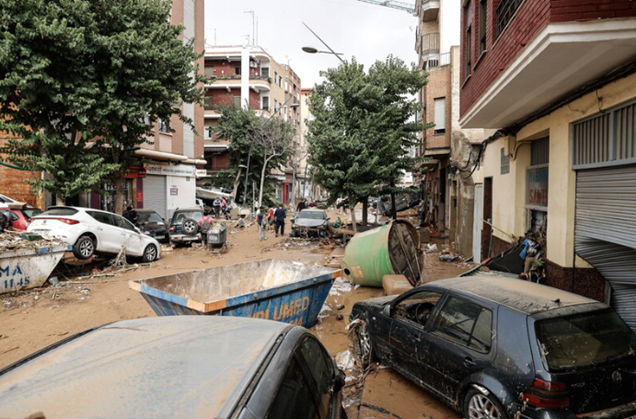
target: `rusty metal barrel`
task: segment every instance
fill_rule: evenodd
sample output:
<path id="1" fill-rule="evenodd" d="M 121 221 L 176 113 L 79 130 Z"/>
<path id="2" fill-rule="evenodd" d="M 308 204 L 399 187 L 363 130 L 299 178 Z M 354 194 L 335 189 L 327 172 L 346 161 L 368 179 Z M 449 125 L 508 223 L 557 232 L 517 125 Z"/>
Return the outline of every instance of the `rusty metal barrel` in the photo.
<path id="1" fill-rule="evenodd" d="M 420 280 L 422 265 L 422 255 L 416 229 L 408 222 L 401 220 L 395 220 L 385 225 L 356 235 L 350 240 L 345 249 L 345 254 L 341 266 L 347 279 L 356 284 L 373 287 L 382 287 L 382 279 L 385 274 L 400 274 L 405 276 L 413 286 Z"/>

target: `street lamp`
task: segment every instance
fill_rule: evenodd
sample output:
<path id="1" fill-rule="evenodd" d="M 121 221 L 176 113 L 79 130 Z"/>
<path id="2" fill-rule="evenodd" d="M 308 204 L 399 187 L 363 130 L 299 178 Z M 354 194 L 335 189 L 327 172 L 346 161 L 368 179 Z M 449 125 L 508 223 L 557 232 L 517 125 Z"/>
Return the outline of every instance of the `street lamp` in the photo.
<path id="1" fill-rule="evenodd" d="M 302 22 L 305 27 L 324 45 L 326 46 L 329 51 L 330 52 L 324 51 L 320 51 L 315 48 L 306 46 L 301 48 L 303 49 L 302 50 L 308 53 L 314 54 L 317 53 L 330 53 L 334 55 L 344 64 L 344 60 L 339 56 L 343 54 L 341 53 L 337 53 L 318 36 L 308 25 L 303 22 Z"/>
<path id="2" fill-rule="evenodd" d="M 247 166 L 246 167 L 245 183 L 243 201 L 243 205 L 247 204 L 246 203 L 247 195 L 247 190 L 249 171 L 251 156 L 253 148 L 254 141 L 252 140 L 248 154 Z M 290 100 L 294 98 L 294 96 L 290 96 L 283 104 L 283 105 L 276 110 L 268 119 L 265 123 L 265 127 L 269 122 L 277 113 L 281 111 Z M 297 108 L 301 105 L 298 103 L 293 103 L 288 106 L 291 108 Z M 251 208 L 250 211 L 251 214 Z"/>

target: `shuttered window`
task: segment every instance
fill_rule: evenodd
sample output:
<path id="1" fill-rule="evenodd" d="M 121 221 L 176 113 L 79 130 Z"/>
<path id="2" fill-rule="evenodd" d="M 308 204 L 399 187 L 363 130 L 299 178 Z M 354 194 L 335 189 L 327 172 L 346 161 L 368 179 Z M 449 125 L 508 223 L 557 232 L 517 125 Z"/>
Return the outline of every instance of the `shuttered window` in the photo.
<path id="1" fill-rule="evenodd" d="M 445 134 L 446 112 L 446 107 L 445 98 L 438 98 L 434 100 L 435 114 L 435 126 L 434 131 L 435 135 L 440 135 Z"/>

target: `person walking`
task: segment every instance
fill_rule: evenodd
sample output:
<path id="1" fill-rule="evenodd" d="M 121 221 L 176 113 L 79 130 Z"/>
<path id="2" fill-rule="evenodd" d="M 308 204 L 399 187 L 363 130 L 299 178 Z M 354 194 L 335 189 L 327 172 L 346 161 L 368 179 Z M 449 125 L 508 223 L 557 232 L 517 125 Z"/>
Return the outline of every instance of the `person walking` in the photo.
<path id="1" fill-rule="evenodd" d="M 123 213 L 123 217 L 129 220 L 134 225 L 138 227 L 138 221 L 140 216 L 138 212 L 137 211 L 133 209 L 133 207 L 129 205 Z"/>
<path id="2" fill-rule="evenodd" d="M 297 212 L 300 213 L 303 209 L 307 208 L 307 207 L 306 203 L 304 199 L 301 199 L 297 206 Z"/>
<path id="3" fill-rule="evenodd" d="M 271 207 L 268 209 L 267 216 L 267 226 L 268 230 L 271 229 L 275 228 L 274 227 L 275 217 L 274 219 L 275 208 Z"/>
<path id="4" fill-rule="evenodd" d="M 217 196 L 213 202 L 213 206 L 215 217 L 218 218 L 220 217 L 221 205 L 221 201 Z"/>
<path id="5" fill-rule="evenodd" d="M 209 247 L 208 238 L 208 233 L 211 227 L 215 220 L 210 216 L 208 211 L 206 211 L 203 216 L 199 221 L 200 230 L 202 237 L 202 243 L 205 249 Z"/>
<path id="6" fill-rule="evenodd" d="M 285 224 L 286 212 L 283 205 L 281 203 L 275 211 L 274 215 L 275 219 L 275 236 L 278 237 L 280 230 L 280 235 L 284 237 Z"/>
<path id="7" fill-rule="evenodd" d="M 259 241 L 266 240 L 267 240 L 267 213 L 266 213 L 264 208 L 260 207 L 257 213 L 257 222 L 259 229 Z"/>

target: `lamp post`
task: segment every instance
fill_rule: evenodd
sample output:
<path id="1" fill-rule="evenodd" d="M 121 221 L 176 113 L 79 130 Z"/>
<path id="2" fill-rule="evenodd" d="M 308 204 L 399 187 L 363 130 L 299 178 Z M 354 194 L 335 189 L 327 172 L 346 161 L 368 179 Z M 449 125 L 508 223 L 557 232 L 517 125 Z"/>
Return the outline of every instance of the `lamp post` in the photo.
<path id="1" fill-rule="evenodd" d="M 249 172 L 251 157 L 254 141 L 252 140 L 248 154 L 247 166 L 246 167 L 245 184 L 243 200 L 243 205 L 246 205 L 247 195 L 247 189 Z M 290 95 L 290 97 L 284 102 L 282 106 L 277 109 L 268 119 L 265 123 L 265 127 L 269 122 L 280 110 L 284 108 L 287 103 L 295 97 Z M 291 103 L 290 107 L 296 108 L 301 105 L 298 103 Z M 251 208 L 250 211 L 251 214 Z"/>
<path id="2" fill-rule="evenodd" d="M 326 47 L 329 51 L 330 52 L 324 51 L 320 51 L 315 48 L 306 46 L 307 47 L 302 47 L 302 50 L 308 53 L 314 54 L 317 53 L 329 53 L 335 55 L 344 65 L 344 60 L 339 56 L 343 54 L 341 53 L 337 53 L 318 36 L 308 25 L 303 22 L 302 22 L 305 27 Z"/>

